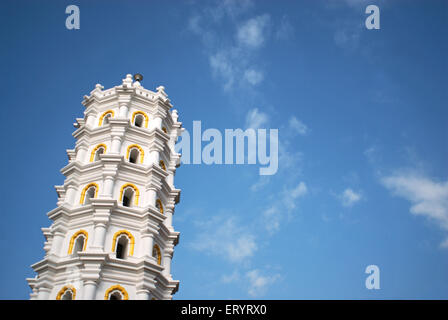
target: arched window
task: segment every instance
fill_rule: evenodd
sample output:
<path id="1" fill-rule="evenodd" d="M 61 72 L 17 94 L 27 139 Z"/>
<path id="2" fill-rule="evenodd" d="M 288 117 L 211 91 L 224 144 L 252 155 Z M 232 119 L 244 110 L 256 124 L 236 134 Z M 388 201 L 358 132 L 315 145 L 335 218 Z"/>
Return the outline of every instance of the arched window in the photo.
<path id="1" fill-rule="evenodd" d="M 92 162 L 100 160 L 99 155 L 105 153 L 107 148 L 105 144 L 99 144 L 92 150 L 90 158 L 90 162 Z"/>
<path id="2" fill-rule="evenodd" d="M 133 144 L 129 146 L 128 145 L 126 157 L 131 163 L 143 163 L 144 157 L 144 152 L 142 148 L 138 145 L 137 144 Z"/>
<path id="3" fill-rule="evenodd" d="M 114 234 L 112 248 L 112 252 L 116 252 L 116 258 L 119 259 L 124 259 L 128 256 L 132 256 L 133 255 L 135 240 L 133 236 L 129 231 L 125 230 L 120 230 Z"/>
<path id="4" fill-rule="evenodd" d="M 143 127 L 147 128 L 148 126 L 148 118 L 147 114 L 141 111 L 135 111 L 132 116 L 132 124 L 138 127 Z"/>
<path id="5" fill-rule="evenodd" d="M 99 125 L 97 126 L 102 126 L 104 124 L 108 124 L 110 119 L 114 116 L 114 112 L 113 110 L 109 110 L 105 112 L 104 112 L 101 116 L 99 120 Z"/>
<path id="6" fill-rule="evenodd" d="M 123 206 L 131 207 L 134 204 L 136 207 L 138 204 L 139 196 L 139 192 L 138 188 L 134 185 L 130 183 L 126 183 L 128 184 L 125 184 L 121 187 L 119 200 L 120 200 Z"/>
<path id="7" fill-rule="evenodd" d="M 106 125 L 104 124 L 109 124 L 109 121 L 112 116 L 111 112 L 110 114 L 109 112 L 108 115 L 107 113 L 103 119 L 103 124 Z"/>
<path id="8" fill-rule="evenodd" d="M 134 193 L 135 193 L 133 188 L 132 187 L 128 187 L 124 189 L 124 191 L 122 199 L 122 205 L 128 207 L 129 207 L 133 204 L 132 203 L 134 197 Z"/>
<path id="9" fill-rule="evenodd" d="M 56 300 L 75 300 L 76 294 L 76 290 L 73 286 L 69 285 L 65 286 L 59 291 L 57 295 Z"/>
<path id="10" fill-rule="evenodd" d="M 140 153 L 138 149 L 134 148 L 131 151 L 128 159 L 130 163 L 137 163 Z"/>
<path id="11" fill-rule="evenodd" d="M 134 121 L 134 125 L 138 127 L 142 127 L 144 123 L 144 119 L 143 115 L 139 114 L 138 113 L 135 117 Z"/>
<path id="12" fill-rule="evenodd" d="M 159 161 L 159 166 L 164 170 L 166 171 L 166 167 L 164 161 L 162 160 Z"/>
<path id="13" fill-rule="evenodd" d="M 161 265 L 161 261 L 162 257 L 160 248 L 156 243 L 153 247 L 152 255 L 155 259 L 156 260 L 158 265 Z"/>
<path id="14" fill-rule="evenodd" d="M 127 255 L 128 246 L 129 240 L 126 235 L 122 234 L 124 235 L 119 236 L 117 241 L 116 248 L 116 258 L 119 259 L 125 259 Z"/>
<path id="15" fill-rule="evenodd" d="M 164 210 L 162 202 L 160 199 L 157 199 L 156 202 L 156 208 L 157 208 L 159 212 L 163 214 L 164 212 Z"/>
<path id="16" fill-rule="evenodd" d="M 73 234 L 73 235 L 70 240 L 68 252 L 69 255 L 73 254 L 75 255 L 80 251 L 84 251 L 86 247 L 87 244 L 88 234 L 85 230 L 80 230 Z"/>
<path id="17" fill-rule="evenodd" d="M 90 183 L 84 188 L 81 194 L 80 203 L 81 204 L 88 204 L 92 201 L 89 201 L 93 198 L 96 198 L 98 193 L 98 185 L 95 183 Z"/>
<path id="18" fill-rule="evenodd" d="M 128 300 L 128 294 L 126 290 L 121 286 L 119 285 L 115 285 L 106 290 L 105 296 L 104 299 L 107 300 Z"/>

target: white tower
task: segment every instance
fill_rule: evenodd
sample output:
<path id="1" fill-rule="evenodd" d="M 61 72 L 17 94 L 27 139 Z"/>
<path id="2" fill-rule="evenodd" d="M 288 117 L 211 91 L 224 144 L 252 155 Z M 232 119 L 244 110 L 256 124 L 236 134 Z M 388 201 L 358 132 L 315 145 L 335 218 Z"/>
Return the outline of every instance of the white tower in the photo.
<path id="1" fill-rule="evenodd" d="M 174 151 L 176 140 L 183 130 L 176 110 L 169 111 L 172 107 L 162 85 L 155 92 L 144 89 L 140 83 L 143 77 L 138 74 L 133 77 L 128 74 L 121 85 L 106 90 L 98 83 L 89 96 L 84 96 L 85 117 L 76 119 L 74 135 L 76 142 L 75 148 L 67 151 L 69 162 L 61 171 L 66 178 L 63 186 L 55 186 L 58 196 L 57 207 L 46 215 L 53 221 L 50 228 L 42 228 L 46 241 L 44 246 L 45 258 L 31 266 L 38 275 L 27 280 L 32 290 L 31 299 L 170 299 L 178 289 L 179 281 L 172 279 L 170 268 L 174 246 L 178 243 L 179 233 L 171 227 L 175 204 L 179 202 L 180 190 L 174 187 L 174 173 L 180 162 L 180 155 Z"/>

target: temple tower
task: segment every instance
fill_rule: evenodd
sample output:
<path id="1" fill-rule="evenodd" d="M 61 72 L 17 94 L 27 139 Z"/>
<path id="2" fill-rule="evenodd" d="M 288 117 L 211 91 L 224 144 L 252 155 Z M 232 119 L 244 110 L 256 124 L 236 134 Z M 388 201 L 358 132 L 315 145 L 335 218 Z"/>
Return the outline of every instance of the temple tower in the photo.
<path id="1" fill-rule="evenodd" d="M 46 241 L 44 245 L 45 258 L 31 266 L 38 275 L 27 280 L 32 290 L 31 299 L 170 299 L 178 289 L 179 281 L 172 279 L 170 269 L 174 246 L 178 243 L 179 235 L 172 227 L 172 216 L 180 195 L 180 190 L 174 187 L 175 170 L 180 164 L 180 154 L 175 152 L 174 146 L 183 129 L 176 110 L 171 110 L 172 106 L 163 86 L 158 87 L 155 92 L 143 88 L 141 84 L 142 76 L 138 74 L 133 77 L 129 73 L 120 85 L 106 90 L 99 84 L 82 102 L 85 107 L 84 118 L 76 119 L 74 135 L 76 141 L 75 148 L 67 151 L 69 164 L 60 170 L 65 177 L 64 185 L 55 187 L 58 195 L 57 207 L 47 214 L 52 221 L 52 226 L 42 229 Z"/>

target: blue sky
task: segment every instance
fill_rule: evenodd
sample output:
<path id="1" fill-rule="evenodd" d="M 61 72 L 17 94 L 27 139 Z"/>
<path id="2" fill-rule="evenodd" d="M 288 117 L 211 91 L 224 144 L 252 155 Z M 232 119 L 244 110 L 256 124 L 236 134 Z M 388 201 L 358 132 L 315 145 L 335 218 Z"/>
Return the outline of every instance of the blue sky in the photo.
<path id="1" fill-rule="evenodd" d="M 172 275 L 182 283 L 174 299 L 383 299 L 448 298 L 448 271 L 447 68 L 447 1 L 229 1 L 3 1 L 0 6 L 2 117 L 1 191 L 4 196 L 0 238 L 2 254 L 0 299 L 27 299 L 30 293 L 24 278 L 34 276 L 30 266 L 44 257 L 42 228 L 51 224 L 45 214 L 55 207 L 57 196 L 52 186 L 64 183 L 59 170 L 67 164 L 66 150 L 74 146 L 72 122 L 83 114 L 82 97 L 100 83 L 107 88 L 120 84 L 127 73 L 143 73 L 143 85 L 151 90 L 163 84 L 185 127 L 191 132 L 193 120 L 201 120 L 203 129 L 216 129 L 257 127 L 279 129 L 279 170 L 274 176 L 258 176 L 259 165 L 183 165 L 177 171 L 175 183 L 182 191 L 181 201 L 176 208 L 173 223 L 182 236 L 174 254 Z M 376 4 L 380 8 L 381 30 L 367 30 L 364 25 L 366 4 Z M 381 290 L 366 290 L 364 269 L 373 263 L 380 268 Z M 81 16 L 80 30 L 65 29 L 65 7 L 71 4 L 79 5 Z"/>

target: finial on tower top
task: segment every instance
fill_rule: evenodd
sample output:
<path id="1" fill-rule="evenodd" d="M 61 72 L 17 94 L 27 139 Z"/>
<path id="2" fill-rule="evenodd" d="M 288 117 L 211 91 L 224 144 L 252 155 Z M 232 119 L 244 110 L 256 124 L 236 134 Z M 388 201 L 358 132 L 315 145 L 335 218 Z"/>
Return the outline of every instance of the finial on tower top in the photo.
<path id="1" fill-rule="evenodd" d="M 143 76 L 140 74 L 138 73 L 133 76 L 134 80 L 135 81 L 139 81 L 140 83 L 143 79 Z"/>

